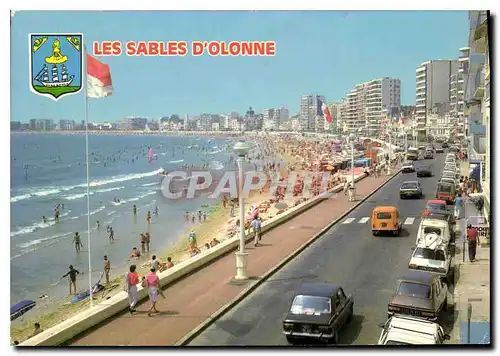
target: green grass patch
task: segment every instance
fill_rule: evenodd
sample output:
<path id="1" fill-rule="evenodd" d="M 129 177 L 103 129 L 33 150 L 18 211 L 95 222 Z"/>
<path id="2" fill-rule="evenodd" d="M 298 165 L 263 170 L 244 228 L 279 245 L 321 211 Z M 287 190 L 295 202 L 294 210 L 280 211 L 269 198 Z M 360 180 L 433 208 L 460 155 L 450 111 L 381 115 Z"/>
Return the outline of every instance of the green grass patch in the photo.
<path id="1" fill-rule="evenodd" d="M 54 87 L 48 87 L 37 85 L 33 85 L 34 88 L 37 92 L 46 94 L 50 94 L 57 98 L 62 95 L 68 93 L 73 93 L 78 91 L 81 87 L 79 86 Z"/>

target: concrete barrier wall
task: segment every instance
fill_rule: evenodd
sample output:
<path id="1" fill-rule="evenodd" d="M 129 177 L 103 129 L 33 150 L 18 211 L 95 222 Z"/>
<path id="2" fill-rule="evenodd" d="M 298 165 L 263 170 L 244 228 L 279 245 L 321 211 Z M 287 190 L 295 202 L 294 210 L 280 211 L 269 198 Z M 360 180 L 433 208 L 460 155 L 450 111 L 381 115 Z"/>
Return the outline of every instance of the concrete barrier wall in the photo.
<path id="1" fill-rule="evenodd" d="M 18 346 L 57 346 L 73 338 L 88 329 L 101 323 L 107 319 L 112 317 L 124 311 L 129 307 L 128 294 L 124 291 L 118 293 L 109 299 L 100 303 L 89 309 L 79 313 L 68 319 L 23 342 Z M 237 249 L 239 245 L 239 236 L 238 233 L 235 237 L 228 239 L 196 256 L 184 261 L 165 271 L 158 274 L 161 286 L 165 286 L 181 279 L 192 272 L 211 263 L 211 262 L 228 253 Z M 321 194 L 295 207 L 293 207 L 281 214 L 262 223 L 262 234 L 300 214 L 328 198 L 328 193 L 336 193 L 343 190 L 343 185 L 338 185 L 327 193 Z M 139 300 L 144 300 L 147 296 L 147 288 L 142 288 L 139 284 L 138 288 Z M 362 180 L 368 175 L 362 174 L 355 177 L 355 182 Z M 253 233 L 246 233 L 245 241 L 249 241 L 253 239 Z"/>

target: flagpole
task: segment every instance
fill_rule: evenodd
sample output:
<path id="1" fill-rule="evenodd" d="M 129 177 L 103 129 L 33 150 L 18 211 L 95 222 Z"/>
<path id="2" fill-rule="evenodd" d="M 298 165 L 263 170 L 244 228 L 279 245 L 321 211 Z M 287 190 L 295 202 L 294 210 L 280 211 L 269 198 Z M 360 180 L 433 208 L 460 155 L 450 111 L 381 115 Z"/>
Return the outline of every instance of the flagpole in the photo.
<path id="1" fill-rule="evenodd" d="M 88 124 L 88 110 L 87 75 L 88 70 L 87 65 L 86 47 L 84 44 L 83 49 L 83 58 L 81 59 L 85 61 L 84 72 L 84 81 L 82 77 L 82 85 L 84 88 L 85 114 L 85 132 L 86 154 L 86 172 L 87 194 L 87 216 L 88 256 L 88 263 L 89 271 L 88 275 L 89 283 L 89 287 L 90 307 L 93 307 L 92 275 L 91 252 L 91 235 L 90 212 L 90 184 L 89 151 Z"/>

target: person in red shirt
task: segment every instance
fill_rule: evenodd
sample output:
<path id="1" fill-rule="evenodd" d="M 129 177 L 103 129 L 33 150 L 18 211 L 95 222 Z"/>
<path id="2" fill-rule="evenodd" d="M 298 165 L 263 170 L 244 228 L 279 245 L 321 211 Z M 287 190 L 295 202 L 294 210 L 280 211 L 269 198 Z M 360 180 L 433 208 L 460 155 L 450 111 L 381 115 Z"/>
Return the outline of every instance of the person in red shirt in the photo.
<path id="1" fill-rule="evenodd" d="M 479 242 L 478 233 L 477 229 L 470 224 L 467 227 L 467 236 L 468 246 L 469 260 L 474 263 L 476 252 L 477 246 Z"/>
<path id="2" fill-rule="evenodd" d="M 132 314 L 136 311 L 135 309 L 138 299 L 137 284 L 139 284 L 139 276 L 137 272 L 136 271 L 136 265 L 131 265 L 129 270 L 130 272 L 126 275 L 127 288 L 130 304 L 129 308 L 129 312 Z"/>

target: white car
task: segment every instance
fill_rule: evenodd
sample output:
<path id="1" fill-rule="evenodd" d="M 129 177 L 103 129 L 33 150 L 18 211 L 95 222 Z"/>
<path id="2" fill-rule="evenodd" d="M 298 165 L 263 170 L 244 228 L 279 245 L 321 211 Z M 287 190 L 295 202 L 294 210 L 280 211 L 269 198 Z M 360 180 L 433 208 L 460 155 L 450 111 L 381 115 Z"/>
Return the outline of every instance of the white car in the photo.
<path id="1" fill-rule="evenodd" d="M 416 248 L 414 248 L 408 267 L 410 269 L 435 273 L 447 279 L 450 284 L 453 280 L 453 268 L 451 268 L 451 256 L 448 251 L 448 247 L 441 237 L 436 234 L 426 234 L 420 241 Z"/>
<path id="2" fill-rule="evenodd" d="M 402 172 L 405 173 L 415 172 L 415 168 L 413 162 L 409 161 L 406 161 L 403 165 L 401 169 Z"/>
<path id="3" fill-rule="evenodd" d="M 393 316 L 384 324 L 380 325 L 383 329 L 378 342 L 378 345 L 425 345 L 442 344 L 446 340 L 450 340 L 450 336 L 444 333 L 442 328 L 439 324 L 418 318 L 406 316 Z"/>
<path id="4" fill-rule="evenodd" d="M 425 236 L 429 234 L 437 234 L 444 244 L 448 245 L 451 239 L 451 235 L 449 225 L 447 221 L 434 219 L 424 218 L 421 222 L 418 229 L 417 233 L 417 237 L 415 243 L 417 246 L 423 241 Z"/>

